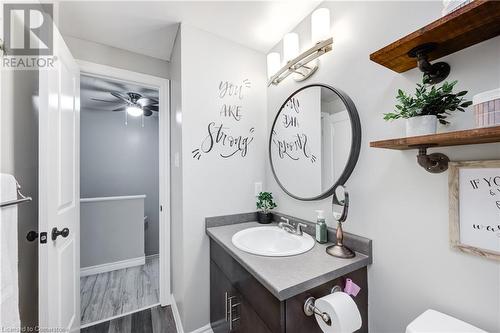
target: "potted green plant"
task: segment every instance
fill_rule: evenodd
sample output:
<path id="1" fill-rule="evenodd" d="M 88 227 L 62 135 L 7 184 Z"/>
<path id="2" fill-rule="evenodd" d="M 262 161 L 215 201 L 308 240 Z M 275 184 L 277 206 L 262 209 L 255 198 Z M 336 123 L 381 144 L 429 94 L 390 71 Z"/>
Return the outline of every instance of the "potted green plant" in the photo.
<path id="1" fill-rule="evenodd" d="M 273 199 L 272 193 L 268 192 L 260 192 L 257 198 L 257 200 L 256 207 L 260 210 L 258 213 L 258 219 L 259 223 L 266 224 L 270 223 L 272 220 L 272 215 L 271 210 L 277 207 L 277 206 Z"/>
<path id="2" fill-rule="evenodd" d="M 453 112 L 458 111 L 464 112 L 466 107 L 470 106 L 473 102 L 465 100 L 464 96 L 467 94 L 467 91 L 461 91 L 457 93 L 453 93 L 453 89 L 457 82 L 456 80 L 450 83 L 445 82 L 439 87 L 428 84 L 424 78 L 423 82 L 417 85 L 415 96 L 412 96 L 399 89 L 396 98 L 399 102 L 396 106 L 395 112 L 384 114 L 384 120 L 406 119 L 406 136 L 414 136 L 431 134 L 435 134 L 437 130 L 437 122 L 446 125 L 450 123 L 445 119 Z"/>

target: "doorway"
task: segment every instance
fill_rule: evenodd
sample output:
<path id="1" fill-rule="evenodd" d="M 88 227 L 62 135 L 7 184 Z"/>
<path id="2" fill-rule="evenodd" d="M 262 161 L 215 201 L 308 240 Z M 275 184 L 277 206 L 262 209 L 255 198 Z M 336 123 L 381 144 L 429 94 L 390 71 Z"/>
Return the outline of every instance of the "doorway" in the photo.
<path id="1" fill-rule="evenodd" d="M 165 159 L 168 154 L 168 81 L 163 79 L 119 69 L 84 62 L 80 62 L 81 73 L 80 84 L 80 257 L 80 282 L 81 328 L 87 327 L 160 305 L 170 304 L 169 259 L 169 199 L 168 164 Z"/>

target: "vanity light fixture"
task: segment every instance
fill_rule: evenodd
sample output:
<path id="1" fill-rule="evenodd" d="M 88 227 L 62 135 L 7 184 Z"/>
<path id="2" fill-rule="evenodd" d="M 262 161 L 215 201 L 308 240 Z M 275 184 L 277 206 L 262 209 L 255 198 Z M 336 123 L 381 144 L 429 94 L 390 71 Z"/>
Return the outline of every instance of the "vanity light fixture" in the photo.
<path id="1" fill-rule="evenodd" d="M 318 70 L 318 62 L 311 63 L 322 55 L 332 50 L 333 39 L 330 31 L 330 11 L 326 8 L 319 8 L 312 13 L 311 18 L 311 27 L 312 39 L 315 44 L 307 50 L 299 54 L 299 41 L 298 34 L 294 33 L 289 33 L 284 36 L 283 41 L 283 53 L 285 64 L 281 69 L 277 70 L 276 63 L 276 57 L 275 53 L 270 53 L 267 58 L 268 74 L 269 78 L 268 85 L 277 85 L 287 77 L 292 74 L 296 74 L 295 81 L 302 81 L 308 78 Z M 279 61 L 279 53 L 277 57 Z"/>
<path id="2" fill-rule="evenodd" d="M 268 78 L 271 78 L 274 74 L 278 72 L 281 66 L 281 62 L 280 55 L 278 52 L 272 52 L 267 55 L 267 66 Z"/>
<path id="3" fill-rule="evenodd" d="M 299 37 L 297 33 L 287 33 L 283 38 L 283 53 L 285 62 L 289 62 L 295 58 L 299 55 Z"/>

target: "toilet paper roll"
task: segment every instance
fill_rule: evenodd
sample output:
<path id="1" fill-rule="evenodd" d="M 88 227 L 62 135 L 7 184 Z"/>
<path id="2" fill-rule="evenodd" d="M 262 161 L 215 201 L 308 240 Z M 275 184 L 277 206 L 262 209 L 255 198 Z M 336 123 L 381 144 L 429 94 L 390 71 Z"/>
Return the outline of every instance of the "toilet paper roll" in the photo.
<path id="1" fill-rule="evenodd" d="M 315 300 L 315 307 L 322 312 L 326 312 L 330 317 L 331 320 L 330 325 L 324 322 L 320 316 L 315 315 L 316 320 L 322 331 L 326 333 L 351 333 L 359 329 L 362 325 L 362 321 L 360 313 L 354 301 L 351 296 L 343 292 L 336 292 Z"/>

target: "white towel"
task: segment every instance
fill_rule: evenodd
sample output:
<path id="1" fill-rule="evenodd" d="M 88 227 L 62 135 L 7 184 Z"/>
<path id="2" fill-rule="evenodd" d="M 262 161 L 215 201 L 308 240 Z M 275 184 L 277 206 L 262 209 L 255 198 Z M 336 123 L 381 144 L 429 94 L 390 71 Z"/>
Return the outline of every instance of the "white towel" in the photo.
<path id="1" fill-rule="evenodd" d="M 8 329 L 20 329 L 18 275 L 18 235 L 17 230 L 18 226 L 17 215 L 17 205 L 13 205 L 6 207 L 0 208 L 0 289 L 0 331 L 11 331 Z M 4 174 L 0 174 L 0 202 L 15 200 L 17 197 L 17 183 L 15 179 L 12 175 Z"/>

